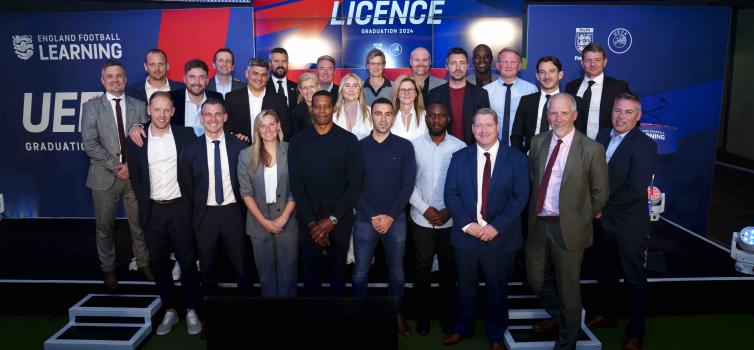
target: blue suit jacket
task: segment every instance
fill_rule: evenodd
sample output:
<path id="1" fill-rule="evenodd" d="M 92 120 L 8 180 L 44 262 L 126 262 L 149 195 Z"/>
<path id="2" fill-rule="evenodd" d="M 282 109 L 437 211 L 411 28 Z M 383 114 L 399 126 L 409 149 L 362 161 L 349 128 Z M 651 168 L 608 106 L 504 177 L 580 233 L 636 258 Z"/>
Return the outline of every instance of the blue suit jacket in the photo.
<path id="1" fill-rule="evenodd" d="M 188 182 L 188 193 L 192 201 L 193 207 L 193 225 L 196 230 L 201 223 L 206 209 L 209 187 L 208 159 L 206 141 L 206 135 L 202 135 L 187 147 L 183 155 L 184 159 L 182 170 Z M 246 143 L 239 140 L 226 132 L 225 137 L 229 169 L 230 178 L 234 196 L 240 208 L 245 209 L 240 193 L 237 173 L 238 159 L 241 150 L 247 147 Z"/>
<path id="2" fill-rule="evenodd" d="M 527 159 L 521 152 L 510 147 L 500 144 L 492 173 L 487 206 L 489 222 L 498 231 L 498 235 L 489 242 L 484 242 L 462 231 L 463 227 L 476 221 L 477 199 L 477 145 L 473 144 L 454 153 L 449 167 L 445 185 L 444 200 L 453 218 L 453 226 L 451 236 L 451 245 L 466 250 L 474 250 L 479 246 L 485 244 L 502 251 L 516 251 L 524 245 L 521 230 L 521 214 L 527 202 L 529 194 L 529 179 Z"/>
<path id="3" fill-rule="evenodd" d="M 151 192 L 151 188 L 149 172 L 148 147 L 148 138 L 143 139 L 144 143 L 142 147 L 137 146 L 132 142 L 130 138 L 126 138 L 128 151 L 127 156 L 130 181 L 138 202 L 139 222 L 141 228 L 144 229 L 149 220 L 152 203 L 150 196 Z M 186 178 L 182 175 L 180 170 L 182 165 L 182 155 L 185 151 L 187 146 L 193 142 L 196 138 L 193 129 L 187 127 L 171 125 L 171 130 L 176 146 L 178 184 L 183 198 L 186 194 L 188 189 Z M 146 131 L 149 127 L 149 123 L 144 125 Z"/>
<path id="4" fill-rule="evenodd" d="M 608 162 L 609 180 L 609 198 L 606 205 L 602 211 L 603 216 L 600 222 L 603 229 L 614 232 L 642 236 L 647 234 L 649 229 L 649 222 L 647 188 L 655 171 L 657 144 L 650 138 L 643 133 L 638 126 L 626 134 Z M 611 127 L 599 130 L 596 140 L 607 149 L 610 141 L 610 135 Z"/>

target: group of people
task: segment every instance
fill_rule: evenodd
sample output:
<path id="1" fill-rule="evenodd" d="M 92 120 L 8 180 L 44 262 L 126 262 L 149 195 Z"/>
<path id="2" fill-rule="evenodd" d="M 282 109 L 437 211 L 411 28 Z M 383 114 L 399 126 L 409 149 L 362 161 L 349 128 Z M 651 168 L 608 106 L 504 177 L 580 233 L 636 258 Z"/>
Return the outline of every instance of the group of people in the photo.
<path id="1" fill-rule="evenodd" d="M 167 311 L 156 333 L 166 335 L 177 321 L 178 299 L 186 309 L 188 333 L 197 335 L 203 328 L 195 310 L 197 297 L 218 294 L 218 257 L 227 254 L 238 278 L 238 293 L 244 297 L 252 292 L 247 262 L 253 256 L 264 297 L 296 297 L 299 257 L 303 267 L 303 296 L 322 296 L 323 265 L 329 265 L 330 296 L 346 296 L 348 248 L 353 247 L 352 296 L 367 296 L 368 277 L 379 241 L 383 246 L 388 273 L 388 294 L 396 300 L 398 334 L 409 337 L 413 330 L 403 318 L 405 274 L 403 265 L 407 238 L 414 244 L 413 266 L 419 314 L 415 329 L 421 336 L 430 333 L 430 313 L 437 309 L 446 346 L 473 335 L 478 282 L 486 283 L 486 332 L 493 349 L 505 349 L 503 337 L 508 325 L 507 288 L 519 249 L 524 249 L 527 281 L 552 318 L 533 325 L 534 332 L 558 332 L 557 349 L 574 349 L 581 327 L 580 272 L 585 249 L 591 247 L 604 292 L 589 313 L 588 326 L 615 325 L 618 278 L 624 274 L 630 291 L 626 349 L 641 348 L 648 294 L 643 266 L 649 233 L 646 190 L 654 171 L 656 144 L 638 129 L 642 104 L 625 82 L 604 75 L 607 57 L 603 47 L 594 42 L 584 48 L 581 60 L 585 75 L 568 83 L 561 93 L 562 64 L 556 56 L 541 57 L 535 65 L 538 87 L 518 77 L 522 54 L 509 47 L 497 53 L 498 75 L 492 72 L 493 54 L 483 43 L 473 50 L 474 75 L 468 76 L 469 58 L 464 48 L 451 48 L 446 57 L 448 82 L 430 74 L 430 52 L 420 46 L 409 56 L 412 73 L 392 81 L 384 76 L 385 54 L 376 48 L 366 56 L 367 80 L 349 72 L 334 84 L 335 58 L 321 55 L 314 73 L 303 73 L 296 83 L 288 79 L 288 54 L 284 48 L 273 48 L 268 59 L 252 58 L 245 68 L 246 85 L 232 77 L 234 58 L 231 49 L 217 49 L 212 62 L 216 75 L 210 79 L 208 65 L 197 58 L 184 63 L 184 83 L 167 80 L 167 54 L 159 49 L 148 50 L 144 61 L 147 79 L 128 86 L 124 65 L 109 59 L 100 71 L 106 94 L 82 106 L 82 142 L 91 162 L 87 185 L 92 190 L 97 228 L 97 245 L 106 286 L 116 288 L 113 224 L 119 199 L 125 200 L 138 269 L 155 282 Z M 440 304 L 431 306 L 431 272 L 435 254 L 440 268 Z M 175 292 L 171 272 L 171 252 L 182 270 L 180 296 Z"/>

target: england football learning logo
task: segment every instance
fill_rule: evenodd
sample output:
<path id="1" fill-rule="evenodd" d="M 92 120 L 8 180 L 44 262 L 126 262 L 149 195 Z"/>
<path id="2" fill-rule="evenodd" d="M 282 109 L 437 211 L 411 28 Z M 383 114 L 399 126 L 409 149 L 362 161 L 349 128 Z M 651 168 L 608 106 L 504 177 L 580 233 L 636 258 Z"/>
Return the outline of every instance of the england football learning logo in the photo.
<path id="1" fill-rule="evenodd" d="M 608 45 L 611 51 L 617 54 L 623 54 L 629 50 L 632 44 L 632 37 L 629 31 L 623 28 L 617 28 L 612 31 L 608 37 Z"/>
<path id="2" fill-rule="evenodd" d="M 15 53 L 20 59 L 24 60 L 28 60 L 33 54 L 33 41 L 31 35 L 12 35 L 13 46 Z"/>
<path id="3" fill-rule="evenodd" d="M 575 46 L 578 52 L 582 52 L 583 49 L 594 40 L 594 28 L 576 28 L 575 37 Z"/>

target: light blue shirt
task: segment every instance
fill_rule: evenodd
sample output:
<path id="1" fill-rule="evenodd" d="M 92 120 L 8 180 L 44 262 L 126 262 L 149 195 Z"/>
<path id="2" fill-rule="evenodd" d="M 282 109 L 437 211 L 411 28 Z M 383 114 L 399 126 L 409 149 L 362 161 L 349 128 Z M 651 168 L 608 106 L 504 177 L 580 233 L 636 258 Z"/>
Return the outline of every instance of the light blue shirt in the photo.
<path id="1" fill-rule="evenodd" d="M 628 132 L 620 134 L 616 133 L 615 129 L 612 129 L 610 133 L 611 138 L 606 151 L 606 162 L 609 162 L 612 156 L 621 143 L 623 139 Z"/>
<path id="2" fill-rule="evenodd" d="M 185 113 L 184 120 L 185 126 L 193 128 L 196 135 L 200 136 L 204 134 L 204 128 L 201 122 L 201 106 L 206 100 L 206 93 L 203 94 L 202 102 L 198 106 L 193 103 L 189 97 L 190 92 L 186 89 L 185 106 Z"/>
<path id="3" fill-rule="evenodd" d="M 439 227 L 433 227 L 422 214 L 430 207 L 440 210 L 445 209 L 444 198 L 444 186 L 452 154 L 467 146 L 464 142 L 447 133 L 443 141 L 438 145 L 433 141 L 427 132 L 412 141 L 417 164 L 417 170 L 415 187 L 409 201 L 411 205 L 410 216 L 417 225 L 428 228 L 447 228 L 452 226 L 452 219 Z"/>
<path id="4" fill-rule="evenodd" d="M 233 82 L 233 78 L 231 76 L 231 79 L 228 84 L 222 84 L 219 79 L 215 75 L 214 80 L 215 80 L 216 92 L 221 93 L 224 98 L 226 94 L 231 91 Z"/>
<path id="5" fill-rule="evenodd" d="M 491 83 L 484 86 L 484 89 L 488 90 L 490 104 L 491 108 L 497 113 L 500 127 L 498 138 L 502 140 L 502 129 L 504 118 L 505 97 L 507 88 L 504 85 L 502 78 L 496 80 Z M 523 96 L 538 92 L 537 86 L 517 77 L 513 82 L 511 88 L 511 94 L 510 115 L 508 135 L 510 135 L 515 119 L 516 112 L 521 98 Z M 509 140 L 504 140 L 506 145 L 510 144 Z"/>

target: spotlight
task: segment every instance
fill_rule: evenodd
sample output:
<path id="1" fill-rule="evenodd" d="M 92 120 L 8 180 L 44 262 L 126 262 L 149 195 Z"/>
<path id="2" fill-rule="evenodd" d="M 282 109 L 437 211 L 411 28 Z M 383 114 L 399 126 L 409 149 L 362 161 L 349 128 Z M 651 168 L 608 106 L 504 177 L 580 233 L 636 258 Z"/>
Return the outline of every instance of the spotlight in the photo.
<path id="1" fill-rule="evenodd" d="M 754 227 L 749 226 L 744 228 L 739 232 L 733 232 L 731 243 L 731 257 L 736 261 L 735 266 L 736 270 L 744 274 L 754 275 Z"/>

